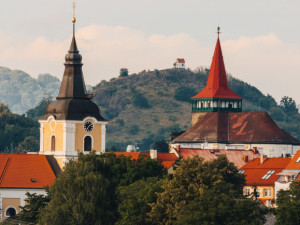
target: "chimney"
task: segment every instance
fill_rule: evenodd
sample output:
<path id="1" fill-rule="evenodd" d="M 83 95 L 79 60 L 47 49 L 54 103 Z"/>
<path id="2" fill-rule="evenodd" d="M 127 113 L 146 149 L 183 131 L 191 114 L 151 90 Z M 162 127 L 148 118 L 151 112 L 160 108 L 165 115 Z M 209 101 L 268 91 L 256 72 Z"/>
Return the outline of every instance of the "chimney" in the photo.
<path id="1" fill-rule="evenodd" d="M 266 161 L 267 157 L 267 155 L 262 155 L 264 154 L 260 155 L 260 164 L 262 164 Z"/>
<path id="2" fill-rule="evenodd" d="M 157 150 L 152 150 L 154 149 L 150 150 L 150 158 L 153 159 L 157 159 Z"/>
<path id="3" fill-rule="evenodd" d="M 257 147 L 253 147 L 253 152 L 254 154 L 258 154 L 259 153 L 257 149 Z"/>

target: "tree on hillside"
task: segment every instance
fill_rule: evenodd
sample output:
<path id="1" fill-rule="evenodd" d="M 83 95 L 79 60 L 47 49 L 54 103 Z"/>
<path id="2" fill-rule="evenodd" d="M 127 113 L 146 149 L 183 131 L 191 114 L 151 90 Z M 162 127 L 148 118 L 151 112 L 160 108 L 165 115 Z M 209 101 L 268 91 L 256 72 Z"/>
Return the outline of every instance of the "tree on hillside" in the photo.
<path id="1" fill-rule="evenodd" d="M 277 196 L 276 205 L 277 203 L 276 216 L 276 225 L 282 225 L 280 224 L 291 225 L 296 225 L 300 224 L 300 182 L 295 182 L 290 185 L 290 190 L 280 190 Z"/>
<path id="2" fill-rule="evenodd" d="M 17 147 L 17 152 L 26 152 L 24 153 L 31 152 L 35 152 L 39 151 L 39 146 L 40 148 L 39 142 L 35 137 L 31 136 L 27 137 L 26 137 L 23 142 L 20 143 Z"/>
<path id="3" fill-rule="evenodd" d="M 21 143 L 25 141 L 24 138 L 31 136 L 38 140 L 39 140 L 39 126 L 38 122 L 24 116 L 25 115 L 20 115 L 12 113 L 9 110 L 5 105 L 0 103 L 0 134 L 1 132 L 0 139 L 0 152 L 15 152 L 15 148 Z"/>
<path id="4" fill-rule="evenodd" d="M 197 93 L 197 92 L 194 88 L 183 86 L 180 87 L 175 90 L 175 94 L 174 98 L 179 101 L 182 101 L 191 102 L 191 97 L 195 96 Z"/>
<path id="5" fill-rule="evenodd" d="M 159 152 L 163 152 L 168 153 L 169 151 L 169 147 L 168 143 L 164 140 L 161 140 L 154 142 L 153 147 L 153 149 L 157 150 Z"/>
<path id="6" fill-rule="evenodd" d="M 141 93 L 137 91 L 135 91 L 133 95 L 133 105 L 139 108 L 150 108 L 150 106 L 148 102 L 148 99 Z"/>
<path id="7" fill-rule="evenodd" d="M 121 68 L 120 71 L 120 77 L 128 77 L 128 69 L 126 68 Z"/>
<path id="8" fill-rule="evenodd" d="M 45 112 L 45 110 L 49 103 L 51 103 L 53 99 L 52 98 L 50 95 L 46 94 L 45 95 L 43 98 L 36 107 L 31 109 L 26 112 L 26 114 L 28 117 L 37 119 L 42 116 Z"/>
<path id="9" fill-rule="evenodd" d="M 242 194 L 242 189 L 245 182 L 244 175 L 240 174 L 235 166 L 227 160 L 226 156 L 221 156 L 216 159 L 205 163 L 202 158 L 196 157 L 182 161 L 177 169 L 172 179 L 163 185 L 164 192 L 158 194 L 158 198 L 157 202 L 151 205 L 152 210 L 148 215 L 151 224 L 205 224 L 216 224 L 220 225 L 225 224 L 252 224 L 260 224 L 263 220 L 263 216 L 258 213 L 259 212 L 257 204 L 252 199 L 243 199 Z"/>
<path id="10" fill-rule="evenodd" d="M 281 99 L 280 104 L 280 106 L 284 112 L 288 114 L 290 116 L 292 116 L 299 113 L 297 106 L 296 108 L 296 104 L 295 99 L 294 101 L 291 97 L 285 96 Z"/>

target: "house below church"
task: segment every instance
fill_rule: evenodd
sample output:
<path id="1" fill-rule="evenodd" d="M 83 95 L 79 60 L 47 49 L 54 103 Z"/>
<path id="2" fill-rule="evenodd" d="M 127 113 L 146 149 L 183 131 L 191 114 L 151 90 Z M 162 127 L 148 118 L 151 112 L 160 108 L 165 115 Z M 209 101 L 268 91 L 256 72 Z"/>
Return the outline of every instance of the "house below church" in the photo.
<path id="1" fill-rule="evenodd" d="M 17 213 L 20 212 L 20 206 L 25 206 L 26 193 L 46 194 L 44 187 L 52 185 L 60 170 L 59 166 L 53 156 L 22 154 L 0 154 L 0 206 L 1 211 L 0 214 L 0 221 L 10 218 L 14 218 Z"/>

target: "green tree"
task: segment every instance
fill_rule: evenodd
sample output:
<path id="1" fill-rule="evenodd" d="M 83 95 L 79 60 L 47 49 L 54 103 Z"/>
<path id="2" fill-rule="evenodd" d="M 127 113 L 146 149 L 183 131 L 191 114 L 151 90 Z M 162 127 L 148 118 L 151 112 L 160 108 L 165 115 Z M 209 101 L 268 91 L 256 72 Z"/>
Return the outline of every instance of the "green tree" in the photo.
<path id="1" fill-rule="evenodd" d="M 150 108 L 150 106 L 148 102 L 148 99 L 141 93 L 137 91 L 135 91 L 133 95 L 133 105 L 139 108 Z"/>
<path id="2" fill-rule="evenodd" d="M 120 218 L 116 224 L 119 225 L 126 225 L 147 224 L 146 220 L 147 216 L 146 215 L 150 212 L 151 208 L 149 204 L 156 202 L 157 197 L 157 193 L 163 192 L 162 185 L 165 179 L 160 179 L 156 177 L 152 177 L 145 180 L 141 179 L 127 186 L 120 186 L 119 188 L 120 204 L 118 210 Z"/>
<path id="3" fill-rule="evenodd" d="M 126 68 L 121 68 L 120 71 L 120 77 L 128 77 L 128 69 Z"/>
<path id="4" fill-rule="evenodd" d="M 216 224 L 220 225 L 225 224 L 250 224 L 256 220 L 258 225 L 264 219 L 261 215 L 256 213 L 258 209 L 256 203 L 249 199 L 246 200 L 242 198 L 242 189 L 245 182 L 244 175 L 238 173 L 238 169 L 231 163 L 227 160 L 226 156 L 221 156 L 216 159 L 205 163 L 202 158 L 196 157 L 182 161 L 174 174 L 173 179 L 167 182 L 163 187 L 165 191 L 158 194 L 158 198 L 157 202 L 151 205 L 152 209 L 149 215 L 149 221 L 153 224 Z M 241 212 L 244 219 L 238 216 Z"/>
<path id="5" fill-rule="evenodd" d="M 182 101 L 191 102 L 191 97 L 192 97 L 197 94 L 197 92 L 194 88 L 183 86 L 180 87 L 175 90 L 175 94 L 174 98 L 179 101 Z"/>
<path id="6" fill-rule="evenodd" d="M 169 147 L 168 143 L 164 140 L 161 140 L 154 142 L 153 147 L 153 149 L 157 150 L 159 152 L 163 152 L 168 153 L 169 151 Z"/>
<path id="7" fill-rule="evenodd" d="M 300 224 L 300 182 L 295 182 L 290 185 L 290 190 L 280 190 L 277 196 L 276 205 L 277 203 L 276 216 L 276 225 L 296 225 Z"/>
<path id="8" fill-rule="evenodd" d="M 281 99 L 280 104 L 280 106 L 284 112 L 285 112 L 290 116 L 292 116 L 299 113 L 297 106 L 296 108 L 296 104 L 295 99 L 294 101 L 291 97 L 285 96 Z"/>
<path id="9" fill-rule="evenodd" d="M 39 142 L 35 137 L 31 136 L 27 137 L 26 137 L 23 142 L 22 142 L 18 145 L 17 150 L 19 152 L 35 152 L 39 151 L 39 146 L 40 148 Z"/>
<path id="10" fill-rule="evenodd" d="M 51 96 L 47 94 L 45 94 L 43 98 L 36 107 L 33 108 L 27 111 L 26 114 L 28 117 L 37 119 L 42 116 L 45 112 L 46 107 L 47 107 L 52 101 L 53 100 Z"/>
<path id="11" fill-rule="evenodd" d="M 27 191 L 26 196 L 27 198 L 25 199 L 26 203 L 24 207 L 20 206 L 21 211 L 20 212 L 17 216 L 19 220 L 25 222 L 32 223 L 36 224 L 38 222 L 40 210 L 46 207 L 50 200 L 50 198 L 48 194 L 46 195 L 39 195 L 35 193 L 31 194 L 28 192 Z M 48 192 L 48 188 L 46 188 L 46 193 L 47 191 Z"/>
<path id="12" fill-rule="evenodd" d="M 97 157 L 94 151 L 90 154 L 86 155 L 80 153 L 78 157 L 78 161 L 70 161 L 66 166 L 64 170 L 49 189 L 49 193 L 51 197 L 50 202 L 47 207 L 42 210 L 39 223 L 42 224 L 96 224 L 114 224 L 117 215 L 116 184 L 111 180 L 112 174 L 112 163 L 109 159 L 102 157 Z"/>

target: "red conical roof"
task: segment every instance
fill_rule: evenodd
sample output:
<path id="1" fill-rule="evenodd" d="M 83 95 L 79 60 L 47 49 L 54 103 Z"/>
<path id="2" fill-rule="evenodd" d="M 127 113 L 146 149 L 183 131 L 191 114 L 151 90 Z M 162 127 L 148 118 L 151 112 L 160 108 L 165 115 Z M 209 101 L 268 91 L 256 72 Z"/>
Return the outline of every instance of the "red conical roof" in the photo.
<path id="1" fill-rule="evenodd" d="M 217 41 L 213 58 L 208 78 L 206 86 L 203 90 L 199 92 L 196 96 L 192 97 L 197 99 L 200 98 L 214 98 L 243 99 L 239 96 L 228 87 L 228 85 L 224 63 L 222 53 L 220 42 L 218 37 Z"/>

